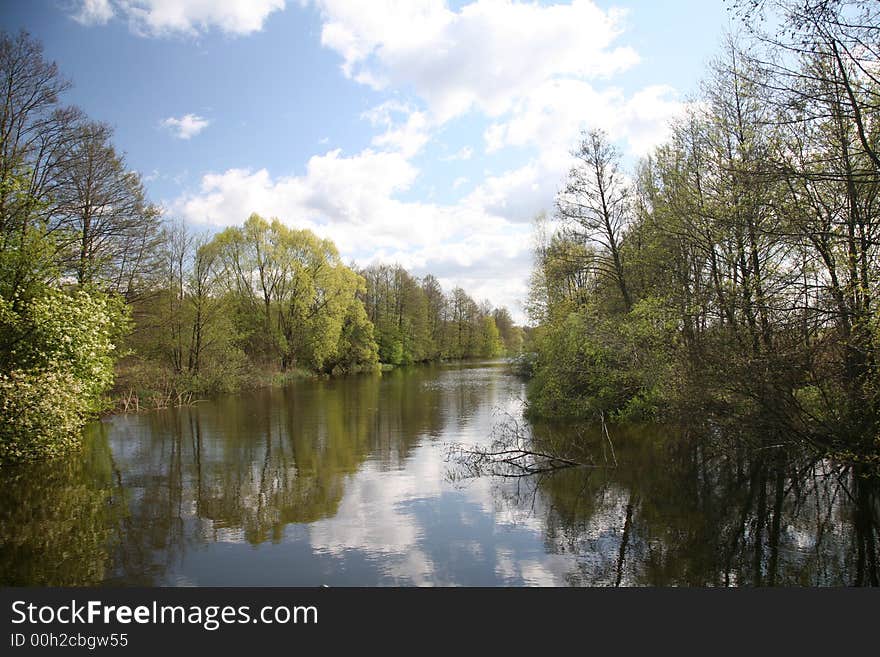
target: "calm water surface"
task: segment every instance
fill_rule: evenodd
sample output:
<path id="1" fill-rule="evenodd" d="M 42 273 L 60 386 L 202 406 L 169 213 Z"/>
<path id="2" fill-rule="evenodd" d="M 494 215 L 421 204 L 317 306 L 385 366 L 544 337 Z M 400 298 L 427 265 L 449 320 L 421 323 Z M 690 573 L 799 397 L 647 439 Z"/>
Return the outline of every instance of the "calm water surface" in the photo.
<path id="1" fill-rule="evenodd" d="M 464 479 L 447 457 L 450 443 L 485 446 L 504 419 L 519 416 L 525 387 L 498 363 L 421 367 L 373 376 L 299 382 L 291 386 L 226 397 L 189 408 L 110 418 L 90 426 L 81 456 L 60 462 L 0 471 L 0 578 L 3 584 L 271 585 L 275 586 L 414 585 L 877 585 L 878 497 L 875 483 L 826 462 L 727 452 L 712 447 L 713 440 L 659 427 L 612 428 L 615 466 L 596 427 L 534 427 L 536 435 L 548 440 L 577 436 L 599 466 L 519 479 L 486 476 Z"/>

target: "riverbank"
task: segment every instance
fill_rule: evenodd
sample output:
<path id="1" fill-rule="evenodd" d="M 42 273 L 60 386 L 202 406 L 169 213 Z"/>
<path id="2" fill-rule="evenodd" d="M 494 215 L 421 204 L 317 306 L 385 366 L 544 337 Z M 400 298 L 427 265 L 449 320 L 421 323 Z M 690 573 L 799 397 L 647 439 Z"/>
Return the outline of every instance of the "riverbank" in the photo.
<path id="1" fill-rule="evenodd" d="M 869 585 L 877 581 L 879 481 L 801 449 L 740 449 L 708 425 L 625 425 L 567 422 L 537 423 L 521 416 L 525 385 L 495 359 L 394 369 L 386 375 L 321 378 L 218 397 L 189 408 L 117 416 L 87 425 L 81 447 L 58 459 L 0 469 L 0 584 L 27 586 L 464 586 L 821 586 Z M 563 455 L 583 465 L 523 477 L 483 474 L 463 480 L 460 464 L 449 459 L 451 445 L 488 453 L 512 422 L 528 449 Z"/>
<path id="2" fill-rule="evenodd" d="M 279 387 L 297 380 L 330 378 L 331 374 L 312 371 L 304 368 L 291 368 L 283 371 L 270 368 L 250 368 L 222 377 L 203 376 L 188 374 L 176 374 L 169 368 L 165 368 L 148 361 L 128 360 L 118 364 L 107 414 L 129 413 L 187 406 L 227 393 L 233 393 L 269 387 Z"/>
<path id="3" fill-rule="evenodd" d="M 135 413 L 178 407 L 184 407 L 215 398 L 219 395 L 285 386 L 296 381 L 330 379 L 356 374 L 374 373 L 379 374 L 410 367 L 475 362 L 481 359 L 438 359 L 403 365 L 380 363 L 374 368 L 362 368 L 351 372 L 337 373 L 318 372 L 303 368 L 291 368 L 283 371 L 271 368 L 250 368 L 224 378 L 200 377 L 196 375 L 176 374 L 169 368 L 163 368 L 150 361 L 128 359 L 121 362 L 116 369 L 116 377 L 104 415 Z"/>

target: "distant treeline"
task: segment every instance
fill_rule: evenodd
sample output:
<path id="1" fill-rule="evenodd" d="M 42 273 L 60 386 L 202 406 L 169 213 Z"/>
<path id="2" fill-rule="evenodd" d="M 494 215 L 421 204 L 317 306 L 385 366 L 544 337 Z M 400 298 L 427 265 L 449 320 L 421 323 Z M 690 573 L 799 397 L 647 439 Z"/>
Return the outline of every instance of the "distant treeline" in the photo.
<path id="1" fill-rule="evenodd" d="M 253 215 L 243 224 L 210 237 L 191 233 L 183 224 L 164 221 L 158 208 L 147 201 L 141 177 L 130 170 L 112 142 L 111 128 L 60 102 L 69 85 L 56 66 L 43 58 L 42 46 L 25 32 L 15 35 L 0 33 L 0 419 L 0 463 L 57 454 L 78 443 L 81 426 L 90 417 L 111 407 L 107 394 L 117 374 L 117 392 L 123 409 L 183 404 L 202 395 L 301 373 L 343 373 L 438 359 L 498 355 L 516 350 L 523 339 L 506 310 L 478 304 L 459 288 L 446 296 L 433 276 L 418 280 L 399 267 L 374 267 L 361 272 L 344 265 L 332 241 Z"/>
<path id="2" fill-rule="evenodd" d="M 529 306 L 536 329 L 532 359 L 522 363 L 531 374 L 530 410 L 537 415 L 637 418 L 660 418 L 687 407 L 770 445 L 810 444 L 824 452 L 880 464 L 880 287 L 880 18 L 880 4 L 865 1 L 781 0 L 769 24 L 781 27 L 764 34 L 763 3 L 731 3 L 748 28 L 741 40 L 731 38 L 711 69 L 701 95 L 673 125 L 670 138 L 626 176 L 617 151 L 602 132 L 586 132 L 574 153 L 576 162 L 558 198 L 555 223 L 544 222 L 539 237 Z"/>
<path id="3" fill-rule="evenodd" d="M 215 236 L 195 235 L 180 222 L 164 229 L 150 292 L 131 301 L 136 327 L 128 342 L 134 353 L 125 360 L 122 385 L 149 391 L 162 391 L 176 398 L 183 391 L 201 393 L 234 389 L 272 373 L 281 377 L 309 373 L 336 374 L 376 370 L 382 365 L 401 365 L 445 359 L 493 357 L 517 351 L 522 343 L 522 330 L 514 326 L 507 309 L 478 304 L 459 287 L 447 296 L 433 275 L 419 281 L 400 266 L 377 265 L 361 270 L 344 265 L 334 244 L 307 230 L 292 229 L 277 219 L 269 221 L 254 213 L 241 227 L 229 227 Z"/>

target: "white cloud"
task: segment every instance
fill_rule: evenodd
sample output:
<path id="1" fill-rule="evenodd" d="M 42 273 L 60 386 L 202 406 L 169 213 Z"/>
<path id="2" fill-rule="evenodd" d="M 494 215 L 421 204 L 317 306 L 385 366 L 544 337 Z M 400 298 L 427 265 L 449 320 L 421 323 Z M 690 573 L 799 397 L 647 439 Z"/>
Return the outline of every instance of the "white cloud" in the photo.
<path id="1" fill-rule="evenodd" d="M 420 151 L 429 140 L 429 132 L 430 126 L 427 115 L 423 112 L 415 110 L 412 106 L 391 100 L 384 103 L 363 114 L 363 118 L 367 119 L 375 126 L 385 127 L 385 132 L 376 136 L 372 140 L 372 145 L 382 148 L 389 148 L 400 152 L 406 156 L 411 157 Z"/>
<path id="2" fill-rule="evenodd" d="M 627 98 L 620 89 L 613 88 L 598 92 L 589 83 L 578 80 L 550 80 L 536 88 L 520 102 L 508 118 L 490 125 L 484 134 L 487 150 L 491 152 L 506 146 L 540 146 L 543 157 L 564 158 L 567 162 L 567 153 L 573 147 L 582 128 L 603 128 L 615 140 L 627 141 L 631 152 L 636 155 L 643 155 L 662 142 L 667 134 L 669 121 L 683 111 L 685 105 L 678 100 L 675 90 L 668 86 L 658 85 L 647 87 Z"/>
<path id="3" fill-rule="evenodd" d="M 199 190 L 184 194 L 169 205 L 172 213 L 191 222 L 219 226 L 240 225 L 253 211 L 267 217 L 278 217 L 293 227 L 308 228 L 335 241 L 346 261 L 353 258 L 362 265 L 372 262 L 398 262 L 418 275 L 433 273 L 450 286 L 466 284 L 469 291 L 492 299 L 493 303 L 509 305 L 516 313 L 530 267 L 530 226 L 515 223 L 490 212 L 471 199 L 451 206 L 396 198 L 411 188 L 419 173 L 403 153 L 366 150 L 346 157 L 338 149 L 309 159 L 304 176 L 273 176 L 266 170 L 231 169 L 202 176 Z"/>
<path id="4" fill-rule="evenodd" d="M 630 154 L 640 156 L 648 153 L 668 136 L 670 120 L 684 112 L 686 104 L 678 100 L 675 90 L 663 85 L 649 86 L 627 98 L 621 90 L 614 88 L 598 92 L 587 82 L 576 80 L 551 80 L 535 89 L 503 120 L 489 125 L 484 133 L 487 151 L 491 153 L 506 147 L 534 147 L 538 153 L 525 164 L 494 176 L 487 177 L 469 196 L 468 200 L 512 221 L 529 221 L 538 213 L 553 209 L 555 196 L 571 165 L 570 151 L 576 146 L 582 128 L 600 128 L 606 130 L 612 140 L 625 143 Z"/>
<path id="5" fill-rule="evenodd" d="M 544 6 L 505 0 L 477 0 L 455 13 L 441 0 L 374 0 L 369 3 L 352 3 L 345 0 L 315 0 L 323 15 L 322 44 L 338 52 L 343 58 L 342 69 L 347 76 L 373 87 L 413 88 L 440 123 L 476 107 L 490 116 L 501 115 L 534 87 L 553 77 L 606 78 L 637 64 L 638 56 L 631 47 L 612 47 L 623 28 L 624 11 L 601 9 L 589 0 L 575 0 L 569 5 Z"/>
<path id="6" fill-rule="evenodd" d="M 668 85 L 651 85 L 634 94 L 626 104 L 623 116 L 620 117 L 624 132 L 633 152 L 640 155 L 645 155 L 669 137 L 669 124 L 672 119 L 683 115 L 689 103 L 680 101 L 676 90 Z"/>
<path id="7" fill-rule="evenodd" d="M 266 19 L 274 11 L 284 9 L 286 0 L 81 0 L 74 11 L 73 16 L 78 22 L 89 25 L 106 23 L 115 16 L 127 21 L 132 31 L 138 35 L 157 37 L 175 35 L 194 36 L 214 28 L 231 35 L 246 35 L 261 30 Z"/>
<path id="8" fill-rule="evenodd" d="M 454 11 L 442 0 L 373 0 L 367 4 L 338 0 L 313 0 L 322 16 L 321 44 L 339 53 L 343 73 L 355 82 L 388 91 L 389 99 L 361 115 L 376 129 L 368 148 L 349 156 L 336 149 L 310 158 L 302 175 L 272 175 L 268 170 L 232 168 L 202 176 L 200 189 L 184 194 L 172 203 L 175 213 L 191 221 L 221 225 L 241 224 L 252 211 L 312 230 L 335 241 L 346 260 L 353 258 L 359 263 L 398 262 L 416 274 L 433 273 L 447 286 L 461 285 L 472 294 L 509 306 L 518 317 L 530 268 L 531 220 L 538 212 L 552 211 L 555 194 L 571 162 L 570 153 L 583 127 L 602 127 L 632 154 L 644 154 L 665 137 L 667 121 L 684 107 L 671 87 L 657 85 L 626 93 L 612 84 L 614 76 L 640 61 L 634 49 L 619 43 L 626 15 L 617 9 L 603 10 L 590 0 L 550 6 L 507 0 L 476 0 Z M 459 142 L 451 146 L 440 141 L 457 128 L 448 122 L 469 113 L 484 115 L 486 152 L 520 148 L 525 152 L 507 158 L 510 169 L 472 181 L 473 189 L 458 202 L 444 204 L 432 202 L 433 179 L 414 191 L 420 172 L 411 161 L 432 141 L 439 141 L 441 161 L 462 161 L 474 158 L 474 149 Z M 456 173 L 453 191 L 470 182 L 471 170 Z M 418 189 L 422 200 L 402 200 Z M 194 19 L 190 24 L 204 30 L 206 23 Z"/>
<path id="9" fill-rule="evenodd" d="M 72 16 L 76 21 L 84 25 L 102 25 L 107 23 L 114 15 L 114 10 L 110 3 L 110 0 L 83 0 L 76 8 Z"/>
<path id="10" fill-rule="evenodd" d="M 509 221 L 526 223 L 531 221 L 539 213 L 553 209 L 556 189 L 561 180 L 562 171 L 540 160 L 536 159 L 520 167 L 508 171 L 496 176 L 489 176 L 472 192 L 467 196 L 464 202 L 473 207 L 479 207 L 492 214 L 503 217 Z"/>
<path id="11" fill-rule="evenodd" d="M 222 173 L 204 174 L 199 193 L 185 195 L 177 200 L 175 209 L 190 221 L 220 225 L 240 224 L 253 212 L 278 217 L 293 224 L 327 225 L 347 228 L 347 233 L 340 236 L 345 244 L 355 247 L 366 240 L 396 247 L 405 244 L 409 236 L 398 233 L 403 223 L 412 224 L 417 215 L 425 214 L 421 204 L 403 204 L 393 198 L 394 194 L 404 191 L 413 183 L 418 173 L 402 153 L 380 152 L 368 149 L 354 156 L 344 157 L 338 149 L 319 156 L 314 156 L 308 161 L 305 175 L 272 177 L 267 170 L 230 169 Z M 423 217 L 416 233 L 426 240 L 433 229 Z M 367 233 L 360 236 L 351 230 Z"/>
<path id="12" fill-rule="evenodd" d="M 441 160 L 446 161 L 463 161 L 470 160 L 473 155 L 473 149 L 468 146 L 464 146 L 458 151 L 450 155 L 441 158 Z"/>
<path id="13" fill-rule="evenodd" d="M 165 119 L 160 122 L 161 127 L 165 128 L 171 131 L 174 136 L 180 139 L 187 140 L 198 134 L 210 124 L 210 121 L 200 116 L 189 113 L 178 118 L 170 117 Z"/>
<path id="14" fill-rule="evenodd" d="M 338 0 L 316 0 L 323 17 L 322 43 L 342 55 L 342 69 L 348 77 L 377 88 L 413 91 L 427 107 L 424 113 L 395 100 L 379 106 L 372 118 L 385 117 L 386 132 L 373 140 L 373 146 L 396 148 L 409 155 L 423 147 L 431 130 L 468 111 L 476 110 L 495 120 L 484 132 L 487 153 L 511 146 L 535 149 L 530 159 L 501 174 L 487 178 L 468 197 L 469 204 L 516 222 L 529 221 L 537 213 L 552 209 L 555 194 L 570 164 L 570 153 L 584 127 L 604 127 L 613 140 L 625 143 L 632 154 L 643 155 L 665 138 L 669 119 L 683 109 L 672 88 L 658 84 L 627 95 L 620 88 L 595 85 L 636 64 L 640 58 L 631 48 L 615 44 L 624 29 L 625 12 L 614 9 L 603 11 L 590 0 L 574 0 L 571 4 L 545 6 L 508 0 L 477 0 L 454 12 L 441 0 L 377 0 L 368 7 Z M 468 160 L 474 153 L 467 145 L 456 152 L 439 158 L 443 161 Z M 404 113 L 409 119 L 393 127 L 388 115 L 394 112 Z"/>

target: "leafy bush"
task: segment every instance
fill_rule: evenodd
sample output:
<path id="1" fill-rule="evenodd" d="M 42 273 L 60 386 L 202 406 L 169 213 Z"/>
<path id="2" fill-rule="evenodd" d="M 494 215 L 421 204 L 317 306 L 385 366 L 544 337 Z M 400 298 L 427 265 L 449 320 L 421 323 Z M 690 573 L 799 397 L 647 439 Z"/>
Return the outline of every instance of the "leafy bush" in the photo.
<path id="1" fill-rule="evenodd" d="M 532 377 L 529 388 L 529 411 L 535 417 L 590 417 L 601 412 L 620 419 L 645 420 L 656 418 L 666 404 L 679 379 L 675 325 L 661 299 L 644 299 L 635 304 L 630 313 L 613 315 L 603 314 L 594 307 L 584 306 L 553 318 L 536 333 L 537 357 L 531 363 Z"/>
<path id="2" fill-rule="evenodd" d="M 128 325 L 127 309 L 122 301 L 97 292 L 81 290 L 71 293 L 55 290 L 47 290 L 17 309 L 12 301 L 0 298 L 0 341 L 4 346 L 0 376 L 0 412 L 4 420 L 0 428 L 0 462 L 50 457 L 79 444 L 79 432 L 89 417 L 105 409 L 107 404 L 104 394 L 112 383 L 116 344 Z"/>
<path id="3" fill-rule="evenodd" d="M 527 380 L 532 378 L 538 363 L 539 356 L 536 352 L 530 351 L 522 351 L 511 358 L 509 365 L 510 370 L 514 375 Z"/>
<path id="4" fill-rule="evenodd" d="M 573 312 L 546 327 L 537 338 L 539 356 L 529 388 L 529 410 L 531 414 L 543 417 L 589 417 L 600 411 L 609 411 L 621 408 L 626 402 L 633 385 L 619 354 L 610 343 L 597 334 L 596 327 L 583 313 Z"/>
<path id="5" fill-rule="evenodd" d="M 55 456 L 78 444 L 78 433 L 87 417 L 82 401 L 83 384 L 70 373 L 50 371 L 30 371 L 16 370 L 6 374 L 0 374 L 0 413 L 4 418 L 0 428 L 0 462 L 9 462 L 34 458 Z"/>

